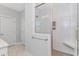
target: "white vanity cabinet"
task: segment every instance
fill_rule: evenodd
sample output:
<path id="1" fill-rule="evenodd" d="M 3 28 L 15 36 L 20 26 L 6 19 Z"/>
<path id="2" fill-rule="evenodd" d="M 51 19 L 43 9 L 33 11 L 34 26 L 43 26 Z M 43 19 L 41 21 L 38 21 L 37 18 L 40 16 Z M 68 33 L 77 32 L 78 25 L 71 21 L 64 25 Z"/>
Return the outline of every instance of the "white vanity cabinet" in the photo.
<path id="1" fill-rule="evenodd" d="M 0 56 L 8 56 L 8 43 L 1 39 L 0 40 Z"/>

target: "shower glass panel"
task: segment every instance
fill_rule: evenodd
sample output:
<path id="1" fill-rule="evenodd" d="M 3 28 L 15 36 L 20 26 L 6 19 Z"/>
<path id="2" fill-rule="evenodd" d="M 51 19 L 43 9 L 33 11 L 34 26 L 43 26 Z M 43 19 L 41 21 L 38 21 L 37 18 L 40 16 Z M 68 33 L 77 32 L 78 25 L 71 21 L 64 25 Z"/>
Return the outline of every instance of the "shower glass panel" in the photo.
<path id="1" fill-rule="evenodd" d="M 55 3 L 51 6 L 53 6 L 53 21 L 57 22 L 56 23 L 56 30 L 53 30 L 53 55 L 56 56 L 73 56 L 77 54 L 77 42 L 76 44 L 77 40 L 77 4 L 75 3 Z"/>
<path id="2" fill-rule="evenodd" d="M 36 6 L 36 12 L 35 10 L 36 15 L 34 16 L 36 16 L 35 25 L 35 32 L 38 33 L 43 33 L 47 34 L 51 31 L 49 30 L 50 28 L 49 24 L 50 26 L 50 21 L 48 20 L 49 18 L 49 12 L 48 11 L 49 9 L 47 5 L 42 3 L 40 6 Z M 48 8 L 48 9 L 47 10 L 47 8 Z M 40 13 L 40 11 L 41 11 L 41 12 Z"/>

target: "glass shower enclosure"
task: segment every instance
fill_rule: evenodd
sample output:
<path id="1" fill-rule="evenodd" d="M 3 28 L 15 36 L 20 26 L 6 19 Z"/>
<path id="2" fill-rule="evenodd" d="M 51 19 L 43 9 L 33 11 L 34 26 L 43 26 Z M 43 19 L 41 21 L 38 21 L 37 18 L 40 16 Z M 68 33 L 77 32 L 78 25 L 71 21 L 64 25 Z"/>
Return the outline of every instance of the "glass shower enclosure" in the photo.
<path id="1" fill-rule="evenodd" d="M 51 26 L 57 28 L 52 30 L 53 34 L 52 32 L 53 36 L 52 34 L 53 38 L 52 36 L 53 42 L 53 49 L 52 52 L 53 50 L 52 54 L 55 56 L 71 56 L 78 55 L 77 53 L 78 51 L 77 50 L 78 46 L 77 48 L 78 38 L 78 26 L 79 28 L 78 23 L 78 9 L 79 5 L 76 3 L 54 3 L 53 5 L 52 3 L 53 11 L 53 17 L 52 22 L 56 22 L 56 25 L 55 26 Z"/>

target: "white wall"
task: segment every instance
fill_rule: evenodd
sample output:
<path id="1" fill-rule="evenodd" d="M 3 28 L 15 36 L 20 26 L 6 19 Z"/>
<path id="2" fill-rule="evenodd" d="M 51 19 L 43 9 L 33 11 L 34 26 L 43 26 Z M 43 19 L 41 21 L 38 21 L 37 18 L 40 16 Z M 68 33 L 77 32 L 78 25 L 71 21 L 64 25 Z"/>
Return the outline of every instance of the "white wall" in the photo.
<path id="1" fill-rule="evenodd" d="M 4 6 L 0 5 L 0 15 L 9 16 L 13 16 L 17 18 L 17 22 L 16 20 L 17 26 L 17 38 L 16 36 L 17 40 L 15 41 L 19 42 L 20 40 L 20 24 L 19 26 L 20 22 L 20 17 L 19 12 L 16 11 L 11 9 Z"/>
<path id="2" fill-rule="evenodd" d="M 30 49 L 30 52 L 33 47 L 31 47 L 32 37 L 32 28 L 33 30 L 32 26 L 32 22 L 33 16 L 31 15 L 35 14 L 33 12 L 33 4 L 31 3 L 28 4 L 28 2 L 25 7 L 25 42 L 26 48 L 27 46 L 29 51 Z"/>

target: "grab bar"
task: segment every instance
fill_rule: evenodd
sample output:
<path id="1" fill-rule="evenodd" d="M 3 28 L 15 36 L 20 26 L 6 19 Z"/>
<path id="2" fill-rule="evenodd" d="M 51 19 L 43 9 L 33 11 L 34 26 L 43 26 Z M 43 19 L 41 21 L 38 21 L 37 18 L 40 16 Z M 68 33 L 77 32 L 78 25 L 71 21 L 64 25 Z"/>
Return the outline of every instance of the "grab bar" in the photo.
<path id="1" fill-rule="evenodd" d="M 32 36 L 32 38 L 40 40 L 48 41 L 48 39 L 43 39 Z"/>

